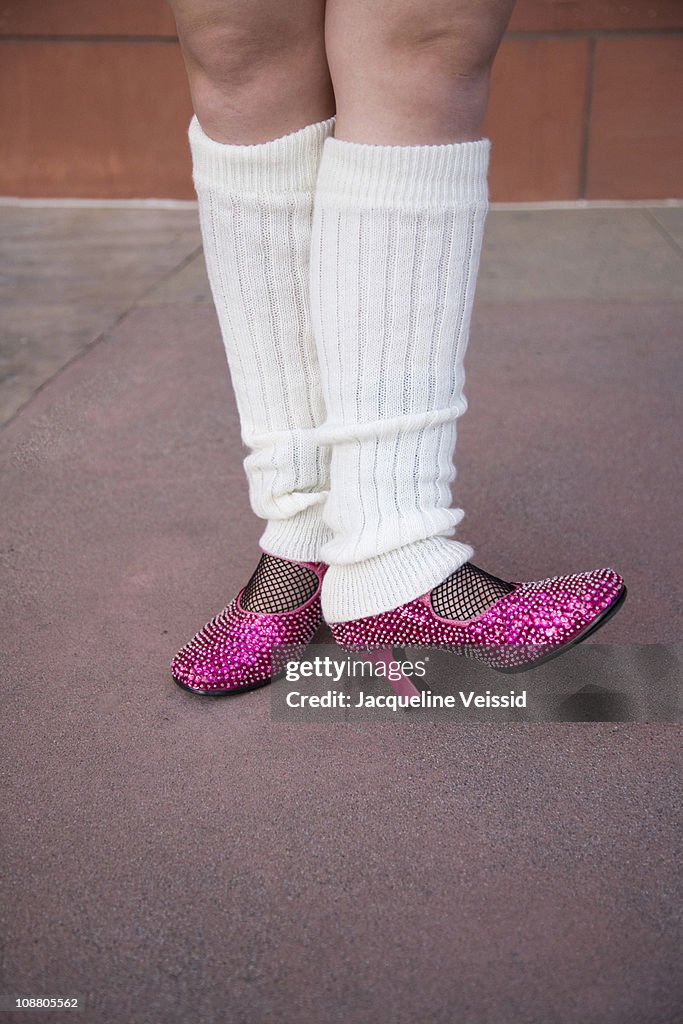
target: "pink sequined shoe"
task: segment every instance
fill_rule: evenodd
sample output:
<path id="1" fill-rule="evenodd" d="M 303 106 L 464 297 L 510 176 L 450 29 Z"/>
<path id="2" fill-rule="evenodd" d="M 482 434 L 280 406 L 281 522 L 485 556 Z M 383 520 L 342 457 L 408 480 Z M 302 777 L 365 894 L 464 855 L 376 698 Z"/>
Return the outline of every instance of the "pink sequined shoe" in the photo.
<path id="1" fill-rule="evenodd" d="M 272 681 L 274 650 L 281 645 L 287 645 L 289 657 L 298 657 L 313 638 L 322 621 L 320 598 L 321 581 L 328 566 L 318 562 L 288 562 L 292 568 L 305 569 L 314 574 L 318 581 L 313 580 L 314 591 L 301 603 L 289 610 L 273 612 L 254 611 L 259 602 L 253 598 L 252 584 L 255 579 L 263 592 L 263 573 L 274 573 L 270 566 L 276 562 L 280 565 L 289 561 L 266 556 L 262 557 L 259 567 L 248 585 L 242 589 L 229 605 L 202 628 L 177 654 L 171 664 L 172 677 L 181 687 L 199 695 L 222 696 L 257 688 Z M 279 591 L 269 605 L 276 608 L 278 599 L 289 596 L 291 604 L 292 580 L 278 581 Z M 242 606 L 246 595 L 250 602 L 249 609 Z"/>
<path id="2" fill-rule="evenodd" d="M 330 628 L 337 643 L 346 651 L 378 651 L 394 647 L 421 646 L 436 647 L 477 659 L 500 671 L 517 672 L 537 666 L 583 640 L 606 622 L 622 604 L 627 592 L 622 577 L 609 567 L 593 571 L 530 582 L 509 583 L 511 589 L 496 600 L 480 614 L 466 620 L 446 618 L 436 612 L 429 592 L 395 609 L 360 619 L 331 623 Z"/>

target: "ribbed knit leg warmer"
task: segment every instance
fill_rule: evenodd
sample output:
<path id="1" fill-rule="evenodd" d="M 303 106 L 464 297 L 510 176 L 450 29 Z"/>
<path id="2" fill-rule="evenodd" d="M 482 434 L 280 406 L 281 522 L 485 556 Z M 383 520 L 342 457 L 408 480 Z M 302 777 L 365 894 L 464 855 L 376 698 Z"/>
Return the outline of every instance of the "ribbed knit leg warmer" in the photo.
<path id="1" fill-rule="evenodd" d="M 330 491 L 323 516 L 333 535 L 321 548 L 321 558 L 330 564 L 322 586 L 323 614 L 331 622 L 358 618 L 394 608 L 434 588 L 473 556 L 472 547 L 452 537 L 464 512 L 450 505 L 457 417 L 465 410 L 463 358 L 467 343 L 487 205 L 488 140 L 425 146 L 380 146 L 348 142 L 330 137 L 325 141 L 316 188 L 311 249 L 311 309 L 318 350 L 327 418 L 318 435 L 322 443 L 332 444 Z"/>
<path id="2" fill-rule="evenodd" d="M 313 192 L 324 140 L 333 130 L 334 118 L 306 127 L 275 140 L 253 145 L 227 145 L 208 138 L 195 116 L 190 123 L 189 136 L 202 237 L 209 279 L 222 333 L 240 417 L 243 443 L 251 450 L 244 462 L 253 512 L 268 522 L 259 544 L 264 551 L 286 559 L 319 561 L 321 546 L 330 534 L 321 517 L 327 495 L 329 451 L 319 446 L 315 432 L 324 419 L 324 405 L 309 312 L 309 261 Z"/>

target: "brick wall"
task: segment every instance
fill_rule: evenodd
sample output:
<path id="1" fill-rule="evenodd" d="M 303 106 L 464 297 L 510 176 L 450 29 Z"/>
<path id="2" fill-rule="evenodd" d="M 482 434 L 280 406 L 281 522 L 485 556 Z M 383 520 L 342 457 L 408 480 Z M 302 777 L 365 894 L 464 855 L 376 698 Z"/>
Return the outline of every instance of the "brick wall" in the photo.
<path id="1" fill-rule="evenodd" d="M 683 177 L 683 0 L 519 0 L 495 68 L 486 132 L 492 139 L 491 197 L 500 201 L 589 198 L 644 199 L 681 197 Z M 163 0 L 119 0 L 115 3 L 93 0 L 0 0 L 0 194 L 30 196 L 193 198 L 185 133 L 191 108 L 172 16 Z"/>

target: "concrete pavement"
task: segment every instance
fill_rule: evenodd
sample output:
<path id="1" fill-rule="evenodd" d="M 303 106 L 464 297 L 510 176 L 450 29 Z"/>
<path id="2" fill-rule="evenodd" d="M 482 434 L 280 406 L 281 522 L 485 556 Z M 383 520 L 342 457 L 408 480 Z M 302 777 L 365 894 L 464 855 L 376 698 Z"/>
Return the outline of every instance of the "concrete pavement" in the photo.
<path id="1" fill-rule="evenodd" d="M 351 724 L 286 724 L 271 720 L 269 688 L 223 701 L 203 701 L 173 686 L 166 666 L 176 648 L 228 600 L 253 569 L 260 526 L 250 515 L 242 474 L 237 418 L 200 256 L 193 211 L 71 212 L 4 208 L 12 225 L 5 255 L 13 285 L 9 319 L 13 381 L 3 391 L 3 668 L 5 807 L 2 930 L 5 945 L 2 990 L 9 995 L 81 995 L 83 1024 L 208 1021 L 232 1024 L 676 1024 L 680 1015 L 680 724 L 647 723 L 440 724 L 409 719 Z M 459 431 L 457 494 L 467 513 L 463 528 L 483 567 L 518 580 L 611 564 L 627 577 L 630 598 L 597 639 L 620 647 L 653 644 L 680 651 L 680 362 L 682 209 L 492 212 L 468 362 L 468 412 Z M 45 1012 L 3 1018 L 62 1022 L 66 1015 Z"/>

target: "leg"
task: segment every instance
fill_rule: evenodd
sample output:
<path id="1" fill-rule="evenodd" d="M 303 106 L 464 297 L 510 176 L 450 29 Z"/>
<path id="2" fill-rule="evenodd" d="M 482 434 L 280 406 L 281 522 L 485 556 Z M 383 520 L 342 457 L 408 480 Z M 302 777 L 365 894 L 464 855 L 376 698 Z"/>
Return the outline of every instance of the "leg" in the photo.
<path id="1" fill-rule="evenodd" d="M 317 185 L 312 254 L 312 305 L 328 419 L 321 436 L 333 445 L 331 489 L 324 517 L 335 535 L 322 551 L 330 567 L 323 589 L 323 607 L 329 622 L 358 617 L 393 608 L 435 586 L 471 558 L 472 548 L 451 538 L 464 513 L 450 507 L 456 418 L 465 410 L 463 358 L 467 343 L 487 201 L 488 140 L 477 138 L 492 60 L 511 6 L 498 0 L 447 4 L 437 0 L 411 8 L 408 2 L 329 0 L 326 37 L 338 108 L 335 137 L 326 142 Z"/>
<path id="2" fill-rule="evenodd" d="M 487 102 L 491 67 L 514 4 L 514 0 L 397 0 L 328 0 L 325 27 L 327 56 L 337 98 L 336 138 L 363 143 L 404 145 L 452 143 L 479 139 Z"/>
<path id="3" fill-rule="evenodd" d="M 257 144 L 288 134 L 303 126 L 327 119 L 334 114 L 334 97 L 324 46 L 324 0 L 299 0 L 295 5 L 283 5 L 273 0 L 169 0 L 175 17 L 196 116 L 206 133 L 217 142 L 240 144 Z"/>
<path id="4" fill-rule="evenodd" d="M 323 45 L 323 0 L 301 0 L 290 14 L 269 0 L 173 0 L 195 108 L 189 134 L 205 259 L 240 416 L 242 440 L 250 452 L 245 461 L 252 510 L 266 522 L 260 543 L 263 554 L 254 575 L 234 603 L 210 623 L 176 656 L 172 670 L 177 681 L 196 692 L 226 694 L 267 680 L 273 643 L 310 640 L 320 620 L 320 548 L 328 533 L 321 516 L 328 489 L 328 453 L 317 444 L 316 429 L 325 415 L 316 352 L 310 323 L 307 275 L 314 186 L 323 143 L 334 126 L 332 94 Z"/>
<path id="5" fill-rule="evenodd" d="M 337 640 L 349 649 L 408 643 L 550 644 L 558 648 L 576 640 L 618 597 L 623 581 L 611 570 L 522 586 L 496 579 L 471 564 L 472 548 L 453 537 L 464 512 L 450 506 L 457 419 L 465 410 L 463 358 L 466 350 L 487 205 L 488 140 L 480 138 L 492 62 L 512 7 L 510 0 L 328 0 L 326 27 L 327 52 L 337 101 L 336 136 L 326 140 L 316 189 L 311 256 L 312 309 L 328 415 L 319 436 L 333 446 L 330 490 L 324 516 L 334 535 L 321 551 L 329 567 L 323 583 L 322 608 Z M 526 664 L 539 658 L 506 652 L 497 666 Z"/>

